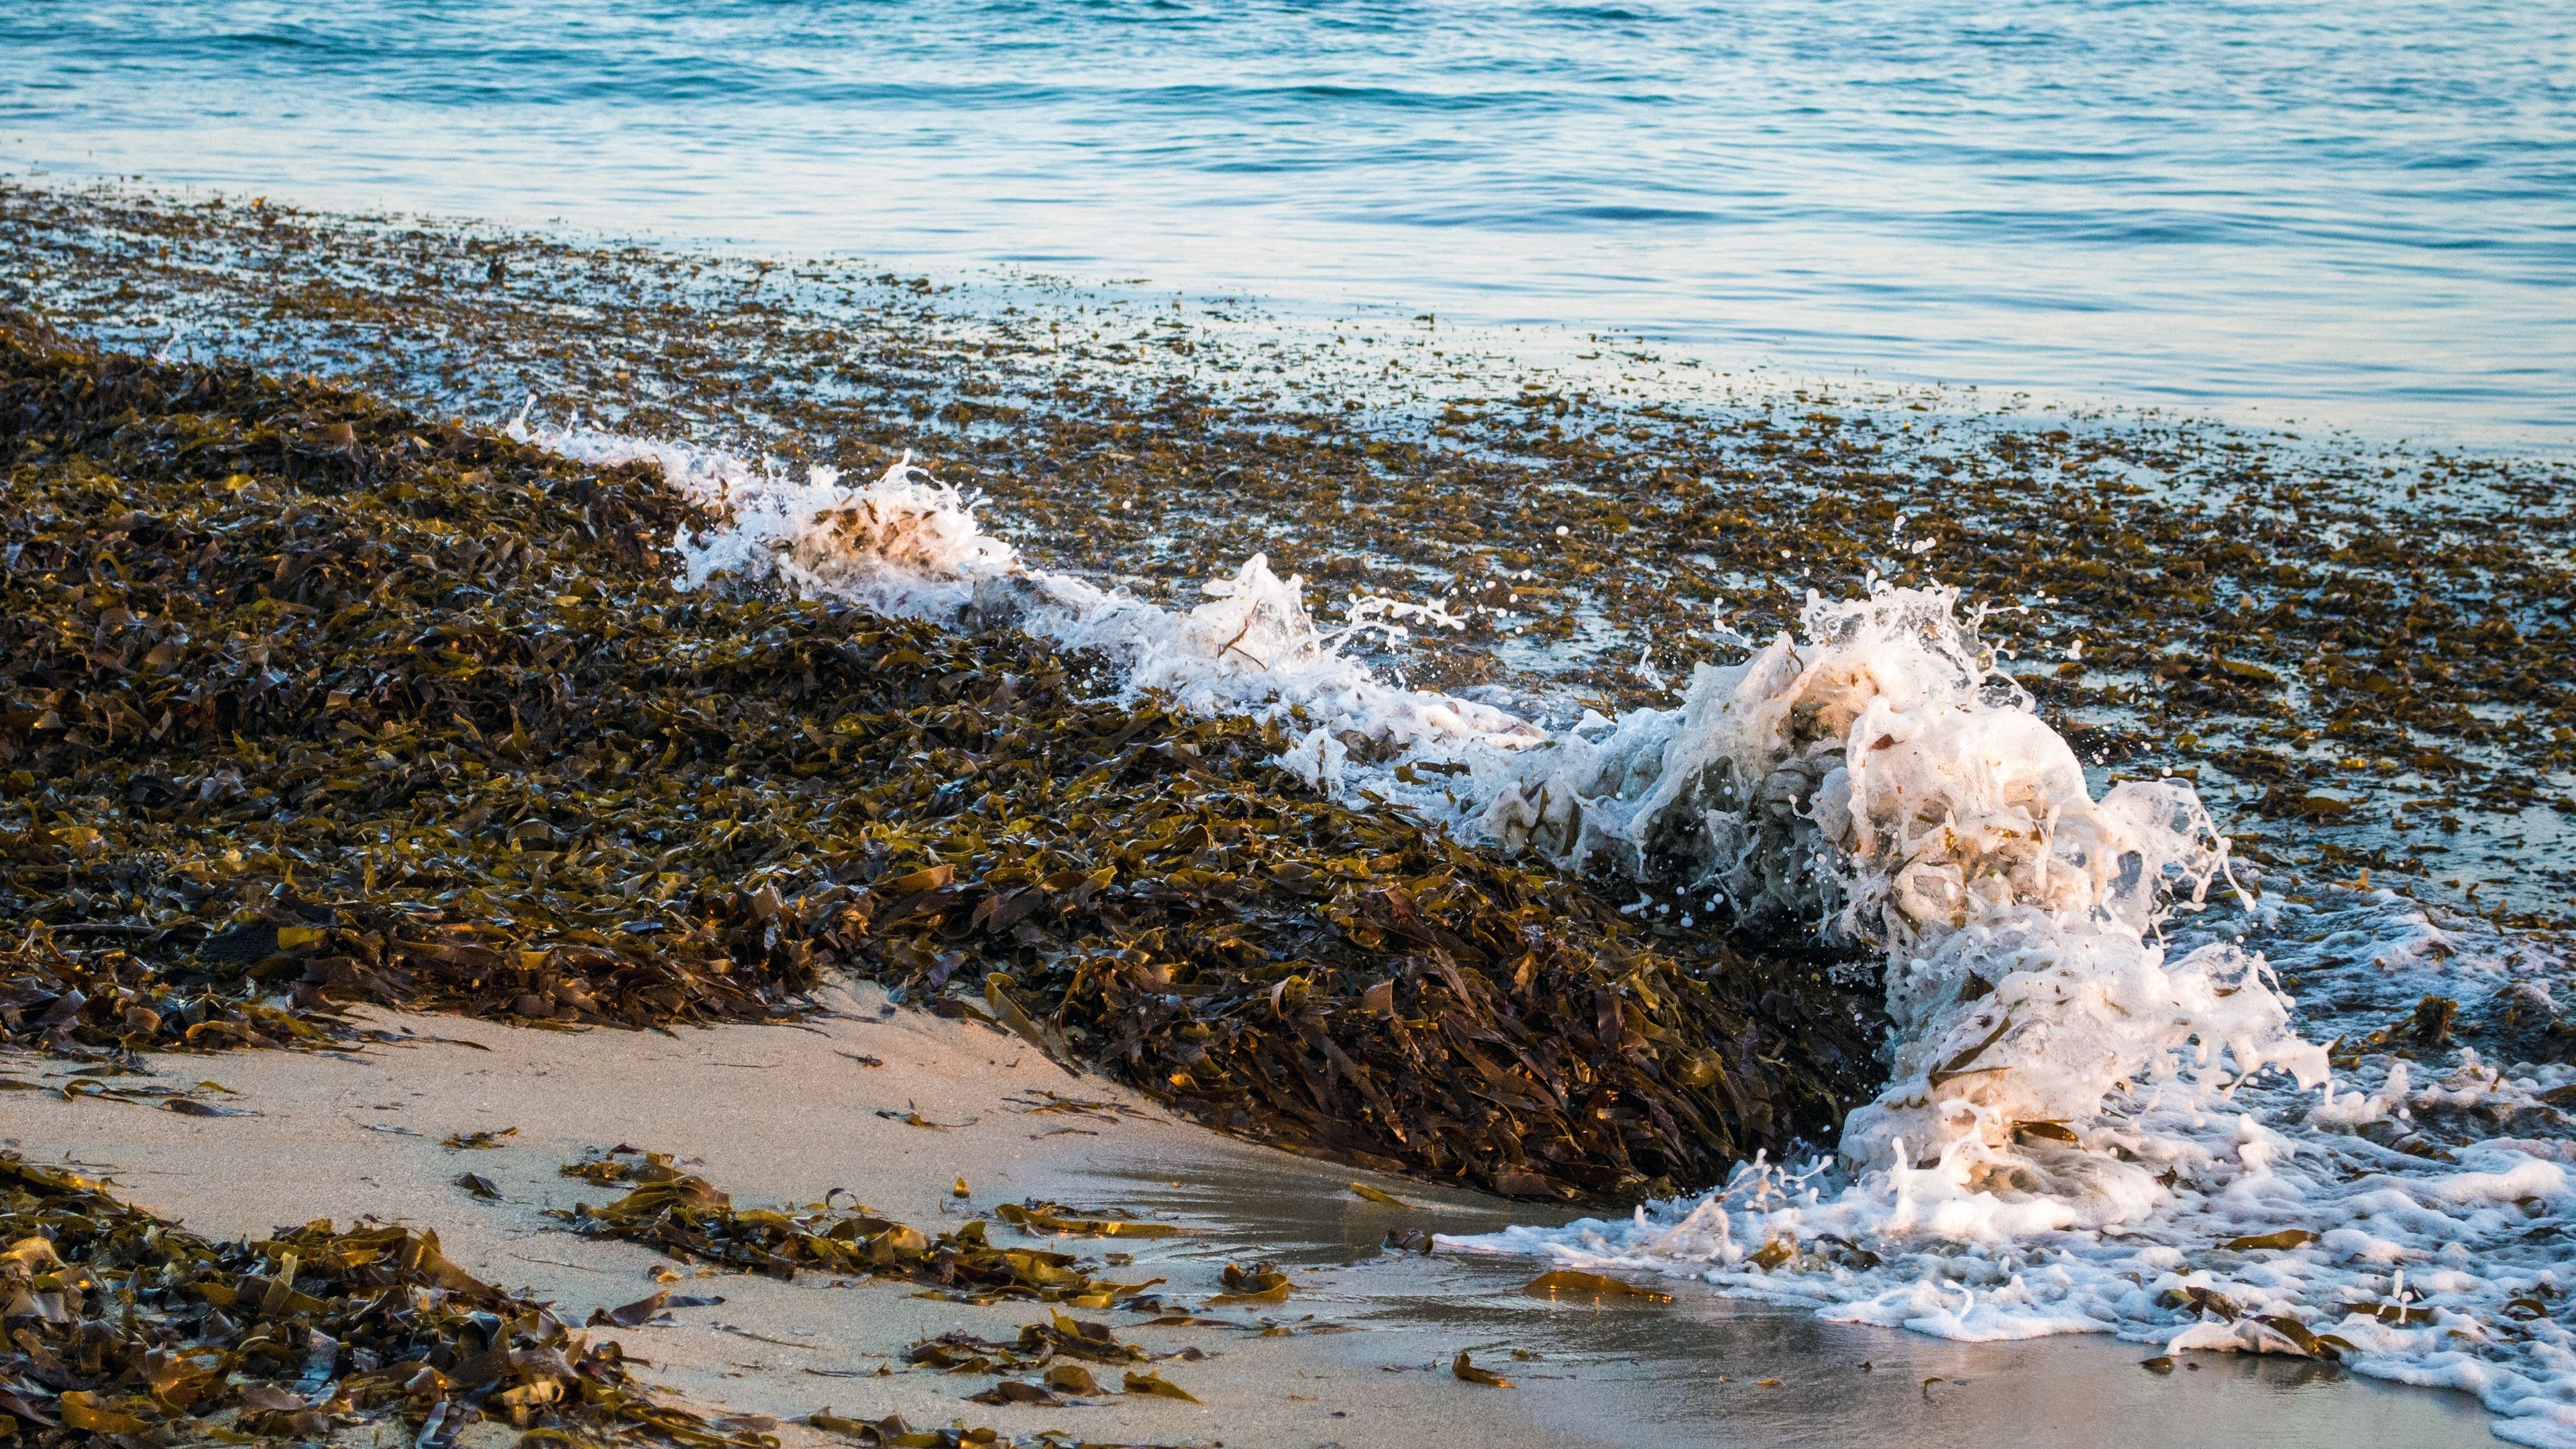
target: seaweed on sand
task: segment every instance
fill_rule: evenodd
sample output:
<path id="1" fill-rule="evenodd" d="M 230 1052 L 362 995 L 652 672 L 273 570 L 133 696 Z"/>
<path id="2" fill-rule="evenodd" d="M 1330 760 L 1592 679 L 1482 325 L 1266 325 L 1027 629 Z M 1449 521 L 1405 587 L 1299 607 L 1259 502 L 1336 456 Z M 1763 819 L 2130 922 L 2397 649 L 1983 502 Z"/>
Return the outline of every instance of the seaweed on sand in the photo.
<path id="1" fill-rule="evenodd" d="M 1708 1183 L 1753 1150 L 1829 1132 L 1874 1079 L 1868 1008 L 1806 960 L 1741 953 L 1714 936 L 1648 937 L 1582 883 L 1485 858 L 1394 810 L 1357 811 L 1317 798 L 1267 762 L 1285 743 L 1275 729 L 1105 699 L 1092 666 L 1009 631 L 964 636 L 843 606 L 674 588 L 669 543 L 691 509 L 642 468 L 589 468 L 311 381 L 99 354 L 19 319 L 0 323 L 0 660 L 0 924 L 24 943 L 0 958 L 0 1040 L 78 1054 L 346 1039 L 348 1002 L 435 1008 L 567 1029 L 791 1016 L 831 971 L 882 979 L 907 1001 L 987 1016 L 1069 1065 L 1096 1064 L 1225 1129 L 1295 1150 L 1536 1196 L 1634 1197 Z"/>
<path id="2" fill-rule="evenodd" d="M 2515 925 L 2563 930 L 2574 871 L 2529 847 L 2548 810 L 2576 815 L 2562 779 L 2576 758 L 2568 464 L 2247 428 L 2165 412 L 2131 413 L 1719 377 L 1689 358 L 1628 347 L 1571 368 L 1500 356 L 1444 323 L 1398 338 L 1240 325 L 1235 308 L 1097 291 L 1070 305 L 1029 290 L 997 308 L 849 260 L 794 263 L 303 211 L 271 201 L 0 181 L 0 304 L 33 306 L 98 335 L 312 368 L 445 413 L 504 414 L 532 394 L 631 433 L 748 447 L 870 471 L 907 449 L 979 481 L 1032 564 L 1117 578 L 1167 600 L 1195 592 L 1206 562 L 1265 550 L 1275 570 L 1333 588 L 1448 596 L 1469 627 L 1419 633 L 1406 648 L 1406 677 L 1446 688 L 1543 681 L 1605 711 L 1669 700 L 1674 668 L 1722 635 L 1711 610 L 1754 639 L 1795 624 L 1806 590 L 1861 591 L 1870 572 L 1915 585 L 1934 575 L 1996 605 L 1983 637 L 2090 764 L 2191 776 L 2277 890 L 2366 878 Z M 1360 406 L 1412 394 L 1421 408 Z"/>
<path id="3" fill-rule="evenodd" d="M 480 1282 L 443 1257 L 435 1232 L 387 1225 L 338 1230 L 325 1220 L 257 1241 L 211 1242 L 114 1197 L 100 1183 L 3 1153 L 0 1159 L 0 1306 L 11 1327 L 11 1348 L 0 1352 L 0 1436 L 48 1446 L 107 1443 L 151 1449 L 189 1440 L 257 1435 L 316 1441 L 338 1427 L 397 1417 L 434 1449 L 483 1415 L 539 1430 L 635 1430 L 682 1445 L 757 1449 L 776 1440 L 719 1434 L 693 1413 L 656 1403 L 635 1388 L 620 1347 L 571 1329 L 548 1306 Z"/>
<path id="4" fill-rule="evenodd" d="M 994 1245 L 980 1219 L 933 1237 L 914 1227 L 881 1216 L 863 1206 L 782 1211 L 735 1208 L 729 1194 L 657 1153 L 622 1162 L 615 1153 L 564 1166 L 565 1174 L 630 1190 L 605 1205 L 580 1204 L 562 1216 L 575 1233 L 638 1242 L 686 1261 L 711 1263 L 788 1280 L 801 1270 L 906 1280 L 928 1286 L 934 1295 L 985 1304 L 1007 1298 L 1098 1308 L 1139 1300 L 1159 1279 L 1124 1285 L 1090 1275 L 1073 1255 Z"/>

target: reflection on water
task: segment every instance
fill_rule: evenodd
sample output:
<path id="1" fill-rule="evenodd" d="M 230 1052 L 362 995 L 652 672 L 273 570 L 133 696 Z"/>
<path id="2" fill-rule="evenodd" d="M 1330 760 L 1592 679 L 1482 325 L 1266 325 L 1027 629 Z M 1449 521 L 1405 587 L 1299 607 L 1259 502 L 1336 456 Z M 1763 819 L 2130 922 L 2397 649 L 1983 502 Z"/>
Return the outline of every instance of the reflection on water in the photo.
<path id="1" fill-rule="evenodd" d="M 446 212 L 735 243 L 768 253 L 848 252 L 914 269 L 992 264 L 1341 308 L 1357 301 L 1469 321 L 1635 330 L 1697 350 L 1714 369 L 1771 358 L 1797 369 L 2233 407 L 2483 443 L 2576 443 L 2576 236 L 2564 223 L 2576 166 L 2576 106 L 2566 85 L 2576 9 L 2543 0 L 2389 0 L 2368 6 L 2287 6 L 2263 0 L 2032 0 L 1559 4 L 1538 0 L 1245 0 L 1035 5 L 1016 0 L 423 4 L 420 0 L 26 0 L 0 9 L 0 165 L 216 185 L 313 204 Z"/>
<path id="2" fill-rule="evenodd" d="M 1905 1445 L 1912 1449 L 2059 1449 L 2063 1446 L 2265 1445 L 2267 1449 L 2401 1449 L 2485 1441 L 2488 1417 L 2467 1394 L 2394 1388 L 2305 1360 L 2209 1354 L 2163 1378 L 2138 1367 L 2151 1350 L 2092 1334 L 1982 1345 L 1826 1322 L 1803 1310 L 1720 1298 L 1687 1283 L 1667 1284 L 1679 1301 L 1655 1305 L 1537 1300 L 1520 1290 L 1539 1269 L 1527 1260 L 1381 1251 L 1390 1228 L 1465 1234 L 1578 1216 L 1374 1175 L 1367 1181 L 1418 1206 L 1404 1209 L 1363 1201 L 1345 1189 L 1352 1170 L 1264 1154 L 1233 1153 L 1201 1163 L 1103 1164 L 1063 1189 L 1088 1201 L 1172 1214 L 1214 1231 L 1140 1252 L 1145 1259 L 1272 1260 L 1292 1269 L 1300 1287 L 1272 1317 L 1353 1323 L 1369 1330 L 1325 1340 L 1352 1366 L 1446 1378 L 1449 1357 L 1462 1348 L 1522 1386 L 1491 1406 L 1568 1445 Z"/>

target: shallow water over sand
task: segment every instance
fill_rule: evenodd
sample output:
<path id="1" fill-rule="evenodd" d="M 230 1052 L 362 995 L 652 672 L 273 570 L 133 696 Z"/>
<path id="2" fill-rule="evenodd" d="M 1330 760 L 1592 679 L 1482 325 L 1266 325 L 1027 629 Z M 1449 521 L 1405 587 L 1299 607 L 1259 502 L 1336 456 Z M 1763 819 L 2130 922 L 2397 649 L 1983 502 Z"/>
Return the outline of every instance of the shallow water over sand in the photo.
<path id="1" fill-rule="evenodd" d="M 1343 1362 L 1421 1380 L 1426 1397 L 1466 1391 L 1450 1380 L 1449 1357 L 1462 1348 L 1519 1384 L 1492 1412 L 1566 1445 L 1908 1445 L 1931 1449 L 2031 1449 L 2257 1443 L 2291 1449 L 2371 1449 L 2485 1441 L 2488 1418 L 2467 1395 L 2411 1391 L 2349 1377 L 2310 1362 L 2244 1355 L 2191 1355 L 2201 1366 L 2160 1377 L 2137 1367 L 2154 1350 L 2090 1334 L 1981 1345 L 1824 1321 L 1802 1311 L 1729 1299 L 1682 1284 L 1674 1304 L 1626 1305 L 1542 1301 L 1521 1291 L 1544 1264 L 1511 1258 L 1379 1254 L 1388 1228 L 1426 1226 L 1447 1234 L 1481 1233 L 1540 1216 L 1533 1208 L 1386 1179 L 1377 1183 L 1428 1209 L 1415 1212 L 1356 1200 L 1339 1186 L 1351 1173 L 1317 1164 L 1232 1158 L 1204 1164 L 1108 1164 L 1066 1190 L 1177 1214 L 1216 1231 L 1187 1250 L 1196 1257 L 1258 1253 L 1291 1265 L 1360 1263 L 1300 1280 L 1298 1308 L 1370 1330 L 1327 1340 Z"/>

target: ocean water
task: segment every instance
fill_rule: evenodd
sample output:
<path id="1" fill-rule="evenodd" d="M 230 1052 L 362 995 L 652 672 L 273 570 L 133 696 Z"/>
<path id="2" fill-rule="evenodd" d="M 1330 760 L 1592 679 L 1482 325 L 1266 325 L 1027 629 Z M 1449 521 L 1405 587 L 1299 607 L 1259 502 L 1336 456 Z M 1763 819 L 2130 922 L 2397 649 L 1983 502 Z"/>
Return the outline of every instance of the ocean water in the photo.
<path id="1" fill-rule="evenodd" d="M 0 13 L 0 168 L 28 176 L 123 175 L 325 206 L 427 212 L 960 273 L 983 269 L 1264 299 L 1286 309 L 1386 308 L 1493 324 L 1639 334 L 1716 366 L 1947 384 L 2239 414 L 2513 450 L 2576 447 L 2576 10 L 2544 0 L 2287 4 L 2245 0 L 1624 4 L 933 0 L 443 6 L 410 0 L 21 1 Z"/>

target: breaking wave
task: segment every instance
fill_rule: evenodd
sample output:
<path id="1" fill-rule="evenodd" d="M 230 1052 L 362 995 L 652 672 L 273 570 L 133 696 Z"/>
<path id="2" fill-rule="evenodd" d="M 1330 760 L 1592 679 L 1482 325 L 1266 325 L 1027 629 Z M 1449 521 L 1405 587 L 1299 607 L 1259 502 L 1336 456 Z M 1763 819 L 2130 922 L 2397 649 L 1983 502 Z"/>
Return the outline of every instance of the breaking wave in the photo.
<path id="1" fill-rule="evenodd" d="M 858 601 L 883 611 L 955 624 L 1012 625 L 1071 650 L 1097 650 L 1119 663 L 1128 693 L 1157 692 L 1192 711 L 1305 721 L 1305 741 L 1291 753 L 1310 783 L 1339 794 L 1345 734 L 1385 740 L 1396 747 L 1454 754 L 1476 745 L 1508 749 L 1541 741 L 1538 728 L 1490 705 L 1390 686 L 1343 650 L 1361 635 L 1401 643 L 1415 622 L 1439 628 L 1463 623 L 1438 605 L 1371 596 L 1350 600 L 1339 628 L 1320 629 L 1304 604 L 1302 580 L 1275 576 L 1262 554 L 1203 586 L 1208 601 L 1182 614 L 1073 576 L 1026 566 L 1007 542 L 984 532 L 974 514 L 975 498 L 903 459 L 865 487 L 843 487 L 836 469 L 815 466 L 802 480 L 722 454 L 584 429 L 534 429 L 522 419 L 509 427 L 512 436 L 594 464 L 651 461 L 680 492 L 720 513 L 724 527 L 677 540 L 690 588 L 721 577 Z"/>
<path id="2" fill-rule="evenodd" d="M 2521 1443 L 2576 1446 L 2576 1339 L 2556 1319 L 2576 1277 L 2564 1234 L 2576 1221 L 2564 1120 L 2543 1097 L 2576 1082 L 2563 1066 L 2502 1072 L 2463 1048 L 2452 1071 L 2421 1085 L 2394 1055 L 2342 1058 L 2302 1036 L 2282 968 L 2317 992 L 2366 985 L 2383 998 L 2512 984 L 2511 943 L 2440 924 L 2386 891 L 2316 908 L 2247 893 L 2230 873 L 2226 840 L 2188 784 L 2128 781 L 2094 798 L 2079 760 L 1978 646 L 1951 590 L 1875 587 L 1864 600 L 1810 599 L 1800 624 L 1733 664 L 1696 666 L 1681 705 L 1548 731 L 1491 706 L 1385 683 L 1345 649 L 1355 637 L 1460 623 L 1437 604 L 1358 598 L 1326 629 L 1258 554 L 1184 613 L 1026 564 L 975 520 L 973 499 L 903 461 L 861 488 L 820 467 L 800 479 L 717 454 L 576 429 L 536 430 L 521 420 L 513 435 L 597 464 L 644 459 L 726 521 L 677 541 L 693 588 L 726 576 L 950 623 L 1014 626 L 1117 662 L 1125 691 L 1294 726 L 1282 764 L 1334 796 L 1363 785 L 1491 847 L 1677 892 L 1750 924 L 1874 949 L 1892 1023 L 1887 1088 L 1849 1117 L 1835 1155 L 1803 1166 L 1753 1162 L 1721 1189 L 1610 1219 L 1442 1241 L 1455 1250 L 1537 1254 L 1572 1265 L 1695 1277 L 1732 1292 L 1815 1305 L 1829 1317 L 1975 1340 L 2103 1331 L 2163 1348 L 2307 1354 L 2393 1380 L 2476 1391 Z M 1406 760 L 1465 766 L 1426 786 L 1393 773 Z"/>

